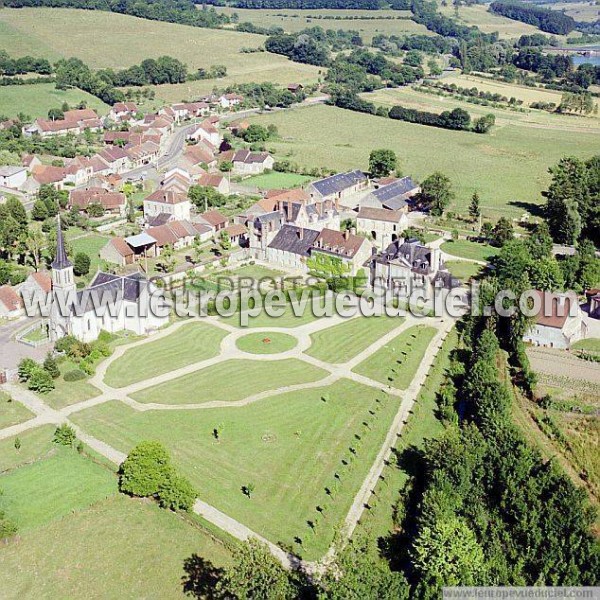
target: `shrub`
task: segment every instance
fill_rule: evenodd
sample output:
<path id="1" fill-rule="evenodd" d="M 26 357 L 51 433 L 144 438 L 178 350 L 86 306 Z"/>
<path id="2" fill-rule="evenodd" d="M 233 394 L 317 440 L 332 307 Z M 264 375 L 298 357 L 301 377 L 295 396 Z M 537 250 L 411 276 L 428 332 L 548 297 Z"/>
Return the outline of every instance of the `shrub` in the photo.
<path id="1" fill-rule="evenodd" d="M 39 367 L 35 360 L 28 358 L 23 358 L 20 362 L 18 366 L 18 374 L 20 382 L 24 382 L 29 380 L 34 370 Z"/>
<path id="2" fill-rule="evenodd" d="M 134 447 L 120 467 L 120 478 L 119 485 L 121 491 L 135 496 L 146 497 L 156 495 L 162 483 L 172 472 L 172 467 L 170 463 L 170 458 L 167 451 L 160 442 L 144 441 Z"/>
<path id="3" fill-rule="evenodd" d="M 43 394 L 48 393 L 55 388 L 54 381 L 49 373 L 38 365 L 33 369 L 28 380 L 28 389 Z"/>
<path id="4" fill-rule="evenodd" d="M 190 511 L 198 494 L 191 484 L 186 478 L 172 471 L 171 470 L 160 484 L 158 490 L 159 505 L 165 509 Z"/>
<path id="5" fill-rule="evenodd" d="M 17 525 L 6 517 L 4 512 L 0 510 L 0 540 L 2 540 L 11 537 L 16 534 L 17 530 Z"/>
<path id="6" fill-rule="evenodd" d="M 66 353 L 68 354 L 71 348 L 75 344 L 79 342 L 73 335 L 68 335 L 56 341 L 54 346 L 56 351 Z"/>
<path id="7" fill-rule="evenodd" d="M 75 369 L 65 373 L 64 377 L 64 381 L 69 382 L 79 381 L 84 379 L 88 376 L 84 372 L 79 369 Z"/>
<path id="8" fill-rule="evenodd" d="M 71 426 L 67 424 L 62 425 L 58 426 L 54 433 L 53 439 L 53 443 L 60 445 L 67 446 L 71 446 L 75 443 L 76 439 L 76 434 L 74 430 Z"/>
<path id="9" fill-rule="evenodd" d="M 60 371 L 55 358 L 49 352 L 44 361 L 43 366 L 44 370 L 48 372 L 50 376 L 54 379 L 58 378 L 60 375 Z"/>

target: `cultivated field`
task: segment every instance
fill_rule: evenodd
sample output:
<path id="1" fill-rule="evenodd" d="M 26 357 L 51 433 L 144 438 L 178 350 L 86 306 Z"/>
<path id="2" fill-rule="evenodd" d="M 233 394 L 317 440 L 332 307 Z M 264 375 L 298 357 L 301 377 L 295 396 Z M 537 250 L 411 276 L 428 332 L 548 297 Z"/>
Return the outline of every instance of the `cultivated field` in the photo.
<path id="1" fill-rule="evenodd" d="M 110 108 L 96 97 L 77 89 L 57 90 L 52 83 L 8 86 L 0 86 L 0 114 L 9 117 L 16 117 L 20 112 L 33 118 L 41 117 L 46 118 L 49 108 L 60 108 L 65 101 L 71 106 L 75 106 L 82 102 L 86 102 L 87 106 L 96 110 L 100 114 L 106 114 Z M 4 39 L 0 34 L 0 46 Z M 1 18 L 4 11 L 0 11 L 0 20 Z"/>
<path id="2" fill-rule="evenodd" d="M 577 21 L 586 21 L 593 22 L 600 19 L 600 8 L 596 3 L 590 2 L 558 2 L 540 6 L 553 10 L 561 11 L 572 17 Z"/>
<path id="3" fill-rule="evenodd" d="M 559 131 L 544 127 L 523 127 L 512 125 L 495 128 L 487 135 L 441 129 L 391 120 L 326 106 L 317 106 L 255 117 L 251 121 L 267 125 L 273 122 L 278 128 L 281 139 L 270 143 L 279 158 L 293 160 L 307 167 L 322 166 L 338 170 L 368 167 L 368 155 L 375 148 L 391 148 L 397 152 L 402 172 L 421 180 L 435 170 L 445 173 L 452 180 L 456 193 L 452 208 L 466 212 L 472 193 L 477 190 L 481 197 L 481 204 L 488 218 L 520 215 L 528 205 L 542 204 L 541 192 L 551 180 L 547 170 L 566 154 L 588 158 L 598 151 L 597 132 Z"/>
<path id="4" fill-rule="evenodd" d="M 166 99 L 167 91 L 176 95 L 173 100 L 209 91 L 216 85 L 227 85 L 233 76 L 236 81 L 271 81 L 275 83 L 288 83 L 292 81 L 316 81 L 318 69 L 307 65 L 298 65 L 281 56 L 268 53 L 240 53 L 241 48 L 256 48 L 264 44 L 264 36 L 222 30 L 204 29 L 142 19 L 114 13 L 68 9 L 23 8 L 19 9 L 3 9 L 0 13 L 0 48 L 16 56 L 26 55 L 43 56 L 53 60 L 63 57 L 76 56 L 94 68 L 122 68 L 138 63 L 147 58 L 156 58 L 162 55 L 170 55 L 186 63 L 191 70 L 218 64 L 227 66 L 229 77 L 221 80 L 206 80 L 178 86 L 160 86 L 157 91 L 157 97 Z"/>
<path id="5" fill-rule="evenodd" d="M 373 11 L 347 10 L 332 10 L 258 9 L 216 8 L 220 12 L 228 14 L 238 13 L 240 22 L 250 22 L 256 25 L 266 27 L 279 27 L 290 33 L 317 26 L 324 29 L 357 31 L 365 42 L 370 42 L 375 35 L 380 34 L 390 35 L 431 34 L 424 26 L 420 25 L 409 19 L 410 11 L 381 10 Z M 367 17 L 361 20 L 360 16 Z"/>
<path id="6" fill-rule="evenodd" d="M 539 29 L 534 26 L 514 20 L 489 12 L 487 4 L 477 4 L 470 6 L 461 6 L 458 15 L 458 21 L 467 26 L 476 26 L 485 33 L 489 33 L 498 32 L 501 39 L 507 39 L 516 38 L 525 34 L 542 33 Z M 454 8 L 450 2 L 447 6 L 439 5 L 440 11 L 448 16 L 455 18 L 456 14 Z M 560 39 L 564 39 L 564 36 L 556 36 Z"/>

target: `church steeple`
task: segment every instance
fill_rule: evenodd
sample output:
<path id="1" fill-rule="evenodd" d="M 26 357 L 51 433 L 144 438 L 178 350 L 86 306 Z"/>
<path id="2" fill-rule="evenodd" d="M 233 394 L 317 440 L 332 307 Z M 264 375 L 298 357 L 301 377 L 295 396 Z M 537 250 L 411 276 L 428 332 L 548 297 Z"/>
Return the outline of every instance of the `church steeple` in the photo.
<path id="1" fill-rule="evenodd" d="M 72 265 L 67 256 L 64 244 L 64 240 L 61 225 L 60 214 L 57 217 L 57 231 L 56 250 L 56 254 L 54 259 L 51 265 L 52 269 L 66 269 L 73 266 Z"/>

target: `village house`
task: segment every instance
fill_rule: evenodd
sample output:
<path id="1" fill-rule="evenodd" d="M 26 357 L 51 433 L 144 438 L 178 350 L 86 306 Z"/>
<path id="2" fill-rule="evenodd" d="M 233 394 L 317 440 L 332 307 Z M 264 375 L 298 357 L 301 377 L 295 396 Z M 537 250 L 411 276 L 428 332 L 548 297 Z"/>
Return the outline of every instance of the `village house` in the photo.
<path id="1" fill-rule="evenodd" d="M 159 189 L 154 192 L 145 198 L 143 202 L 144 218 L 148 221 L 162 213 L 170 215 L 176 220 L 190 220 L 191 210 L 191 203 L 185 194 L 170 190 Z"/>
<path id="2" fill-rule="evenodd" d="M 60 190 L 64 189 L 67 175 L 65 167 L 60 167 L 48 165 L 41 165 L 33 168 L 32 173 L 30 178 L 34 184 L 35 192 L 42 185 L 52 185 L 55 189 Z"/>
<path id="3" fill-rule="evenodd" d="M 63 115 L 63 119 L 51 120 L 38 118 L 32 125 L 27 126 L 23 129 L 24 135 L 29 135 L 38 134 L 42 137 L 49 137 L 55 135 L 64 135 L 71 133 L 78 135 L 87 129 L 91 131 L 99 131 L 103 129 L 103 122 L 94 110 L 85 108 L 87 109 L 77 109 L 65 111 Z"/>
<path id="4" fill-rule="evenodd" d="M 217 160 L 214 153 L 212 144 L 208 145 L 204 143 L 199 143 L 199 144 L 185 147 L 183 154 L 183 158 L 194 165 L 205 165 L 210 169 L 214 168 L 217 164 Z"/>
<path id="5" fill-rule="evenodd" d="M 583 319 L 583 313 L 579 305 L 576 294 L 571 292 L 562 294 L 547 292 L 535 291 L 536 303 L 539 307 L 534 323 L 524 336 L 522 340 L 533 345 L 563 349 L 569 349 L 573 343 L 587 336 L 587 326 Z"/>
<path id="6" fill-rule="evenodd" d="M 232 159 L 234 173 L 240 175 L 254 175 L 262 173 L 268 169 L 272 169 L 275 161 L 269 153 L 265 152 L 253 152 L 243 149 L 235 152 Z"/>
<path id="7" fill-rule="evenodd" d="M 417 289 L 425 301 L 432 299 L 435 289 L 451 289 L 460 286 L 460 281 L 452 276 L 443 263 L 441 252 L 438 248 L 431 248 L 424 246 L 416 239 L 409 239 L 399 238 L 394 241 L 382 252 L 374 257 L 371 266 L 371 283 L 374 288 L 388 290 L 399 296 L 407 298 Z"/>
<path id="8" fill-rule="evenodd" d="M 23 154 L 21 161 L 23 165 L 30 173 L 34 166 L 38 166 L 42 164 L 40 160 L 37 155 L 31 154 Z"/>
<path id="9" fill-rule="evenodd" d="M 218 101 L 221 107 L 225 109 L 234 107 L 239 105 L 243 102 L 244 98 L 240 95 L 235 93 L 229 93 L 223 95 L 219 97 Z"/>
<path id="10" fill-rule="evenodd" d="M 123 148 L 127 154 L 129 158 L 130 169 L 135 169 L 153 162 L 158 159 L 160 148 L 158 144 L 150 141 L 145 141 L 140 144 L 134 145 L 131 143 L 126 144 Z"/>
<path id="11" fill-rule="evenodd" d="M 71 159 L 67 159 L 65 166 L 65 184 L 70 184 L 74 186 L 79 186 L 87 184 L 93 176 L 94 171 L 92 165 L 88 159 L 84 157 L 75 157 Z"/>
<path id="12" fill-rule="evenodd" d="M 358 234 L 368 236 L 379 250 L 383 250 L 400 237 L 402 237 L 402 233 L 408 226 L 408 219 L 405 213 L 402 211 L 389 210 L 381 208 L 361 207 L 358 213 L 356 223 Z"/>
<path id="13" fill-rule="evenodd" d="M 287 87 L 288 91 L 292 92 L 292 93 L 296 94 L 304 89 L 304 86 L 300 83 L 289 83 Z"/>
<path id="14" fill-rule="evenodd" d="M 210 210 L 196 216 L 195 221 L 196 223 L 200 223 L 211 228 L 214 235 L 223 229 L 229 225 L 229 219 L 217 210 Z"/>
<path id="15" fill-rule="evenodd" d="M 13 189 L 17 189 L 23 186 L 27 179 L 27 168 L 20 166 L 12 166 L 9 165 L 5 166 L 0 166 L 0 186 Z"/>
<path id="16" fill-rule="evenodd" d="M 230 193 L 229 179 L 224 176 L 219 174 L 208 173 L 201 175 L 197 181 L 197 184 L 201 186 L 213 188 L 222 194 L 227 195 Z"/>
<path id="17" fill-rule="evenodd" d="M 105 147 L 98 155 L 109 167 L 112 173 L 122 173 L 131 169 L 131 161 L 127 151 L 119 146 Z"/>
<path id="18" fill-rule="evenodd" d="M 192 177 L 188 171 L 179 166 L 175 166 L 167 171 L 164 175 L 163 179 L 161 182 L 161 188 L 167 190 L 171 190 L 182 194 L 186 194 L 193 183 Z"/>
<path id="19" fill-rule="evenodd" d="M 0 318 L 9 319 L 16 318 L 22 316 L 24 307 L 22 298 L 15 290 L 14 288 L 9 285 L 2 285 L 0 288 Z"/>
<path id="20" fill-rule="evenodd" d="M 589 316 L 595 318 L 600 319 L 600 289 L 590 289 L 585 292 L 586 297 L 588 304 L 588 312 Z"/>
<path id="21" fill-rule="evenodd" d="M 217 128 L 207 119 L 194 127 L 187 135 L 187 139 L 195 141 L 206 141 L 211 144 L 215 148 L 219 148 L 222 141 L 222 137 Z"/>
<path id="22" fill-rule="evenodd" d="M 223 234 L 229 236 L 230 241 L 232 246 L 246 246 L 247 240 L 248 229 L 243 225 L 238 223 L 234 223 L 224 228 L 220 234 L 221 235 Z"/>
<path id="23" fill-rule="evenodd" d="M 132 247 L 121 237 L 113 237 L 100 249 L 99 254 L 100 258 L 106 262 L 118 265 L 122 267 L 133 264 L 135 261 L 135 253 Z"/>
<path id="24" fill-rule="evenodd" d="M 68 204 L 69 208 L 76 207 L 84 212 L 92 205 L 99 205 L 103 208 L 105 212 L 116 214 L 122 217 L 126 215 L 127 200 L 125 194 L 120 192 L 113 192 L 103 188 L 94 187 L 85 189 L 74 190 L 70 190 Z"/>
<path id="25" fill-rule="evenodd" d="M 117 102 L 112 106 L 110 111 L 108 115 L 109 119 L 118 122 L 129 121 L 133 120 L 138 112 L 138 106 L 133 102 Z"/>
<path id="26" fill-rule="evenodd" d="M 52 279 L 50 273 L 46 271 L 38 271 L 30 274 L 24 282 L 19 287 L 19 292 L 24 300 L 25 299 L 35 297 L 34 295 L 38 295 L 42 298 L 44 294 L 49 294 L 52 289 Z"/>
<path id="27" fill-rule="evenodd" d="M 353 208 L 358 202 L 344 202 L 350 197 L 361 191 L 366 189 L 368 185 L 368 180 L 364 173 L 358 170 L 338 174 L 310 183 L 307 189 L 309 193 L 314 200 L 328 200 L 337 201 L 343 206 L 347 206 Z"/>
<path id="28" fill-rule="evenodd" d="M 188 111 L 188 117 L 197 117 L 204 116 L 208 115 L 210 111 L 210 107 L 208 103 L 204 102 L 192 102 L 184 104 Z"/>

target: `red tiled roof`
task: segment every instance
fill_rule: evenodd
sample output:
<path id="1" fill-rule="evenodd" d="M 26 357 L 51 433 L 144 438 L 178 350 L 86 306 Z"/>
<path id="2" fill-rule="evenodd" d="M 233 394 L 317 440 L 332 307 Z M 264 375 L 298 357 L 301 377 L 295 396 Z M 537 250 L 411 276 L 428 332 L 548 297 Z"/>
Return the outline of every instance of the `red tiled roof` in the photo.
<path id="1" fill-rule="evenodd" d="M 170 190 L 159 189 L 154 192 L 145 198 L 145 200 L 167 204 L 177 204 L 188 201 L 188 197 L 184 194 L 175 192 Z"/>
<path id="2" fill-rule="evenodd" d="M 578 304 L 577 297 L 572 294 L 556 294 L 548 292 L 544 292 L 535 290 L 535 294 L 540 302 L 540 309 L 536 318 L 536 323 L 539 325 L 553 328 L 562 329 L 572 310 L 575 314 L 575 308 Z"/>
<path id="3" fill-rule="evenodd" d="M 10 285 L 4 285 L 0 287 L 0 302 L 5 306 L 8 311 L 14 311 L 20 309 L 23 305 L 22 299 L 15 291 Z"/>
<path id="4" fill-rule="evenodd" d="M 362 237 L 345 232 L 342 232 L 324 228 L 317 237 L 314 244 L 315 248 L 322 249 L 346 257 L 353 257 L 358 251 L 362 245 L 366 240 Z"/>
<path id="5" fill-rule="evenodd" d="M 162 225 L 155 227 L 150 227 L 145 231 L 156 240 L 159 247 L 167 245 L 171 245 L 177 242 L 179 238 L 171 228 L 167 225 Z"/>
<path id="6" fill-rule="evenodd" d="M 91 188 L 82 190 L 72 190 L 69 195 L 69 204 L 83 209 L 87 208 L 90 204 L 99 204 L 105 209 L 111 209 L 123 206 L 126 202 L 126 195 L 120 192 L 111 192 L 103 188 Z"/>
<path id="7" fill-rule="evenodd" d="M 240 224 L 232 224 L 224 229 L 223 231 L 227 232 L 230 236 L 237 236 L 246 234 L 248 230 L 247 229 L 244 225 Z"/>
<path id="8" fill-rule="evenodd" d="M 64 112 L 64 119 L 68 121 L 79 121 L 95 119 L 99 118 L 97 113 L 92 109 L 86 108 L 84 109 L 79 109 L 69 110 Z"/>
<path id="9" fill-rule="evenodd" d="M 48 184 L 60 182 L 64 180 L 66 175 L 66 171 L 64 167 L 58 167 L 46 165 L 38 165 L 32 168 L 32 176 L 39 184 Z"/>
<path id="10" fill-rule="evenodd" d="M 48 293 L 52 290 L 52 281 L 51 277 L 49 273 L 45 271 L 38 271 L 40 272 L 35 272 L 31 274 L 32 278 L 42 290 L 43 292 Z"/>
<path id="11" fill-rule="evenodd" d="M 223 175 L 214 174 L 210 174 L 208 173 L 201 176 L 198 181 L 198 184 L 202 186 L 214 187 L 218 187 L 224 179 Z"/>
<path id="12" fill-rule="evenodd" d="M 200 215 L 204 220 L 214 227 L 221 225 L 227 222 L 229 219 L 217 210 L 211 210 L 206 212 L 205 212 Z"/>
<path id="13" fill-rule="evenodd" d="M 110 242 L 115 249 L 121 256 L 125 258 L 130 256 L 134 254 L 133 249 L 125 242 L 124 238 L 120 237 L 115 237 L 110 240 Z"/>

